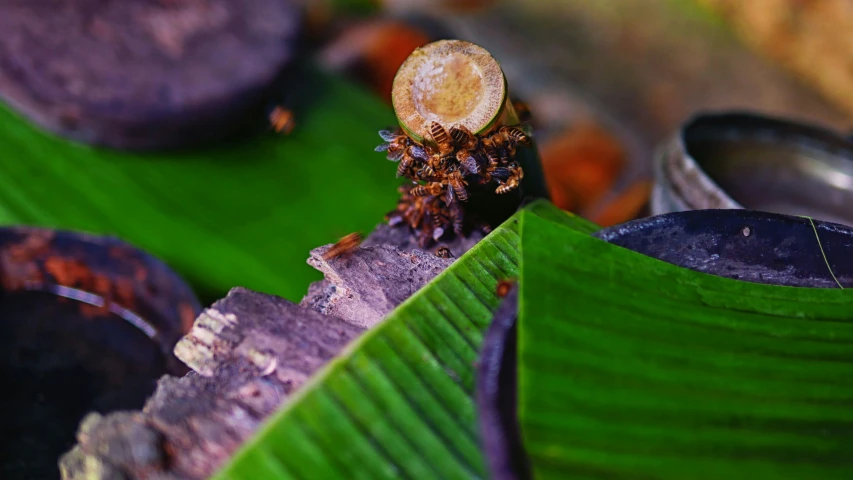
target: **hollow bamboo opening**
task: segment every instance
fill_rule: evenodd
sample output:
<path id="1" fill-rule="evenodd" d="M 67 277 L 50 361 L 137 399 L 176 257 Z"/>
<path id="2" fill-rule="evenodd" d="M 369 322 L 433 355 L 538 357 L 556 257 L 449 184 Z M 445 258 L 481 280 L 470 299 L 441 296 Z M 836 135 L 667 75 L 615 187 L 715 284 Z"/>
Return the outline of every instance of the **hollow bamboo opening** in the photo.
<path id="1" fill-rule="evenodd" d="M 508 100 L 506 80 L 499 63 L 482 47 L 460 40 L 440 40 L 416 49 L 407 59 L 397 72 L 392 89 L 392 101 L 399 123 L 406 133 L 417 141 L 422 141 L 426 135 L 432 122 L 437 122 L 447 128 L 456 125 L 464 126 L 474 133 L 485 133 L 506 116 L 516 117 Z"/>

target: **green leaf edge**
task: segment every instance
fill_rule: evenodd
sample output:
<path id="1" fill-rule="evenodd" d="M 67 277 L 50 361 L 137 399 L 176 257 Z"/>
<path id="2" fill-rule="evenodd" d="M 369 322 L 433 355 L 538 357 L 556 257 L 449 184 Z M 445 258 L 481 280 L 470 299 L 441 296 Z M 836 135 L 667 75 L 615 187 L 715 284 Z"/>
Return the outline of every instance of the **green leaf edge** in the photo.
<path id="1" fill-rule="evenodd" d="M 634 252 L 598 239 L 580 235 L 575 231 L 558 226 L 554 227 L 554 232 L 560 231 L 563 238 L 573 238 L 572 245 L 582 243 L 587 246 L 598 243 L 602 249 L 619 250 L 618 255 L 636 257 L 640 266 L 647 265 L 654 274 L 667 273 L 671 282 L 695 290 L 697 298 L 693 300 L 694 304 L 704 304 L 704 308 L 723 308 L 732 312 L 764 315 L 768 317 L 785 316 L 806 321 L 819 321 L 829 311 L 837 308 L 840 313 L 844 306 L 853 303 L 850 293 L 843 289 L 798 287 L 760 284 L 725 278 L 701 272 L 694 271 Z M 525 348 L 523 318 L 525 295 L 525 279 L 531 275 L 525 267 L 525 252 L 523 248 L 519 264 L 520 277 L 519 288 L 519 323 L 518 342 L 519 354 Z M 548 224 L 563 223 L 558 221 L 542 222 L 548 219 L 541 215 L 532 215 L 540 218 L 533 219 L 527 212 L 523 212 L 520 219 L 519 230 L 523 246 L 525 241 L 525 232 L 540 232 L 541 229 L 530 224 L 538 224 L 543 227 Z M 522 428 L 524 423 L 523 386 L 525 382 L 521 370 L 519 376 L 519 421 Z M 733 296 L 739 291 L 751 291 L 753 295 L 745 295 L 731 303 L 719 302 L 714 297 L 725 295 Z M 849 316 L 837 316 L 830 319 L 836 321 L 851 321 Z M 743 303 L 746 297 L 753 298 L 752 306 L 745 307 Z M 549 244 L 559 244 L 554 233 Z M 553 469 L 546 469 L 538 474 L 555 473 Z M 558 479 L 572 472 L 562 470 Z M 712 476 L 695 475 L 699 478 L 717 478 Z M 526 444 L 531 440 L 523 434 L 523 440 Z M 581 471 L 573 473 L 583 476 L 585 472 Z M 535 463 L 532 471 L 537 472 Z M 647 471 L 643 474 L 652 474 Z"/>
<path id="2" fill-rule="evenodd" d="M 516 213 L 422 288 L 412 295 L 386 316 L 382 322 L 364 333 L 348 345 L 333 359 L 327 363 L 286 400 L 285 404 L 276 412 L 266 419 L 262 426 L 235 453 L 228 462 L 209 478 L 218 479 L 243 478 L 238 470 L 244 462 L 251 461 L 251 455 L 256 450 L 262 448 L 263 441 L 276 431 L 280 422 L 295 410 L 328 379 L 345 367 L 362 348 L 380 335 L 395 322 L 405 318 L 399 314 L 421 300 L 423 295 L 439 282 L 453 274 L 457 266 L 474 258 L 496 238 L 512 231 L 518 239 L 519 249 L 515 251 L 517 264 L 521 259 L 520 238 L 520 223 L 525 213 L 537 216 L 583 233 L 589 233 L 601 228 L 593 223 L 574 214 L 561 210 L 546 200 L 535 200 Z M 281 478 L 290 477 L 278 465 L 274 468 L 282 473 Z M 498 300 L 495 293 L 493 300 L 492 312 L 496 309 Z"/>

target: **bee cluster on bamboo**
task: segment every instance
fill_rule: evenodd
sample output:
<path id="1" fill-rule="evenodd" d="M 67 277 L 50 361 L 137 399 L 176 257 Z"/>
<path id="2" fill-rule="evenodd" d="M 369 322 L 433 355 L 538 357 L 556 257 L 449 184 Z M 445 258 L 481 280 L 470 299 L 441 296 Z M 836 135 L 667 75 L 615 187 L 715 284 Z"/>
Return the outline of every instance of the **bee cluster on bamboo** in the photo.
<path id="1" fill-rule="evenodd" d="M 474 134 L 462 125 L 454 125 L 448 129 L 433 121 L 423 142 L 416 142 L 401 130 L 381 130 L 378 135 L 386 142 L 377 147 L 376 151 L 387 152 L 387 159 L 398 162 L 396 176 L 408 178 L 412 183 L 400 187 L 401 196 L 396 209 L 387 216 L 389 224 L 394 225 L 404 223 L 417 233 L 420 246 L 425 247 L 450 232 L 463 236 L 475 227 L 487 232 L 493 227 L 466 212 L 465 205 L 473 195 L 505 195 L 518 189 L 525 173 L 515 158 L 518 147 L 531 147 L 531 139 L 520 126 L 501 126 L 482 134 Z"/>

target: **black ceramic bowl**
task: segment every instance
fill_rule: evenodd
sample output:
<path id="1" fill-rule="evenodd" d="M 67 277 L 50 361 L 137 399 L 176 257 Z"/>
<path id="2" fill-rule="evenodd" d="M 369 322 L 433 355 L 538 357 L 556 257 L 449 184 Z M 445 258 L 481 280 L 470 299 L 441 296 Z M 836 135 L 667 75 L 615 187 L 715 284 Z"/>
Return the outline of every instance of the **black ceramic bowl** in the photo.
<path id="1" fill-rule="evenodd" d="M 57 458 L 74 445 L 77 427 L 83 416 L 91 411 L 102 413 L 125 409 L 139 409 L 154 390 L 158 378 L 167 373 L 181 375 L 187 370 L 172 354 L 172 348 L 200 311 L 200 306 L 191 289 L 163 263 L 148 254 L 115 239 L 29 228 L 1 228 L 0 233 L 0 381 L 3 393 L 0 406 L 0 479 L 25 479 L 58 478 Z"/>

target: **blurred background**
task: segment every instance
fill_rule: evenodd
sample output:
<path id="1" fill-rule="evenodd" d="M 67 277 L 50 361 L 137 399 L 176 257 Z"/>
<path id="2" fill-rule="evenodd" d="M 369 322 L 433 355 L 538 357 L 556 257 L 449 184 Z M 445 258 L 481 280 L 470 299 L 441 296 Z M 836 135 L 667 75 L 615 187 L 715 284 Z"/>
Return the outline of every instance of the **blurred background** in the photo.
<path id="1" fill-rule="evenodd" d="M 355 231 L 370 232 L 396 204 L 395 165 L 372 149 L 381 142 L 376 131 L 395 124 L 389 93 L 396 69 L 414 48 L 440 38 L 466 39 L 487 48 L 504 67 L 512 97 L 527 102 L 553 202 L 605 226 L 648 214 L 654 148 L 675 133 L 686 119 L 700 110 L 743 109 L 806 121 L 847 132 L 851 125 L 853 99 L 853 4 L 845 0 L 603 0 L 591 2 L 560 0 L 152 0 L 131 2 L 77 0 L 58 2 L 0 2 L 0 224 L 33 225 L 114 235 L 159 257 L 185 278 L 206 304 L 238 285 L 300 301 L 309 283 L 322 277 L 305 263 L 309 250 Z M 273 129 L 269 114 L 278 107 Z"/>

